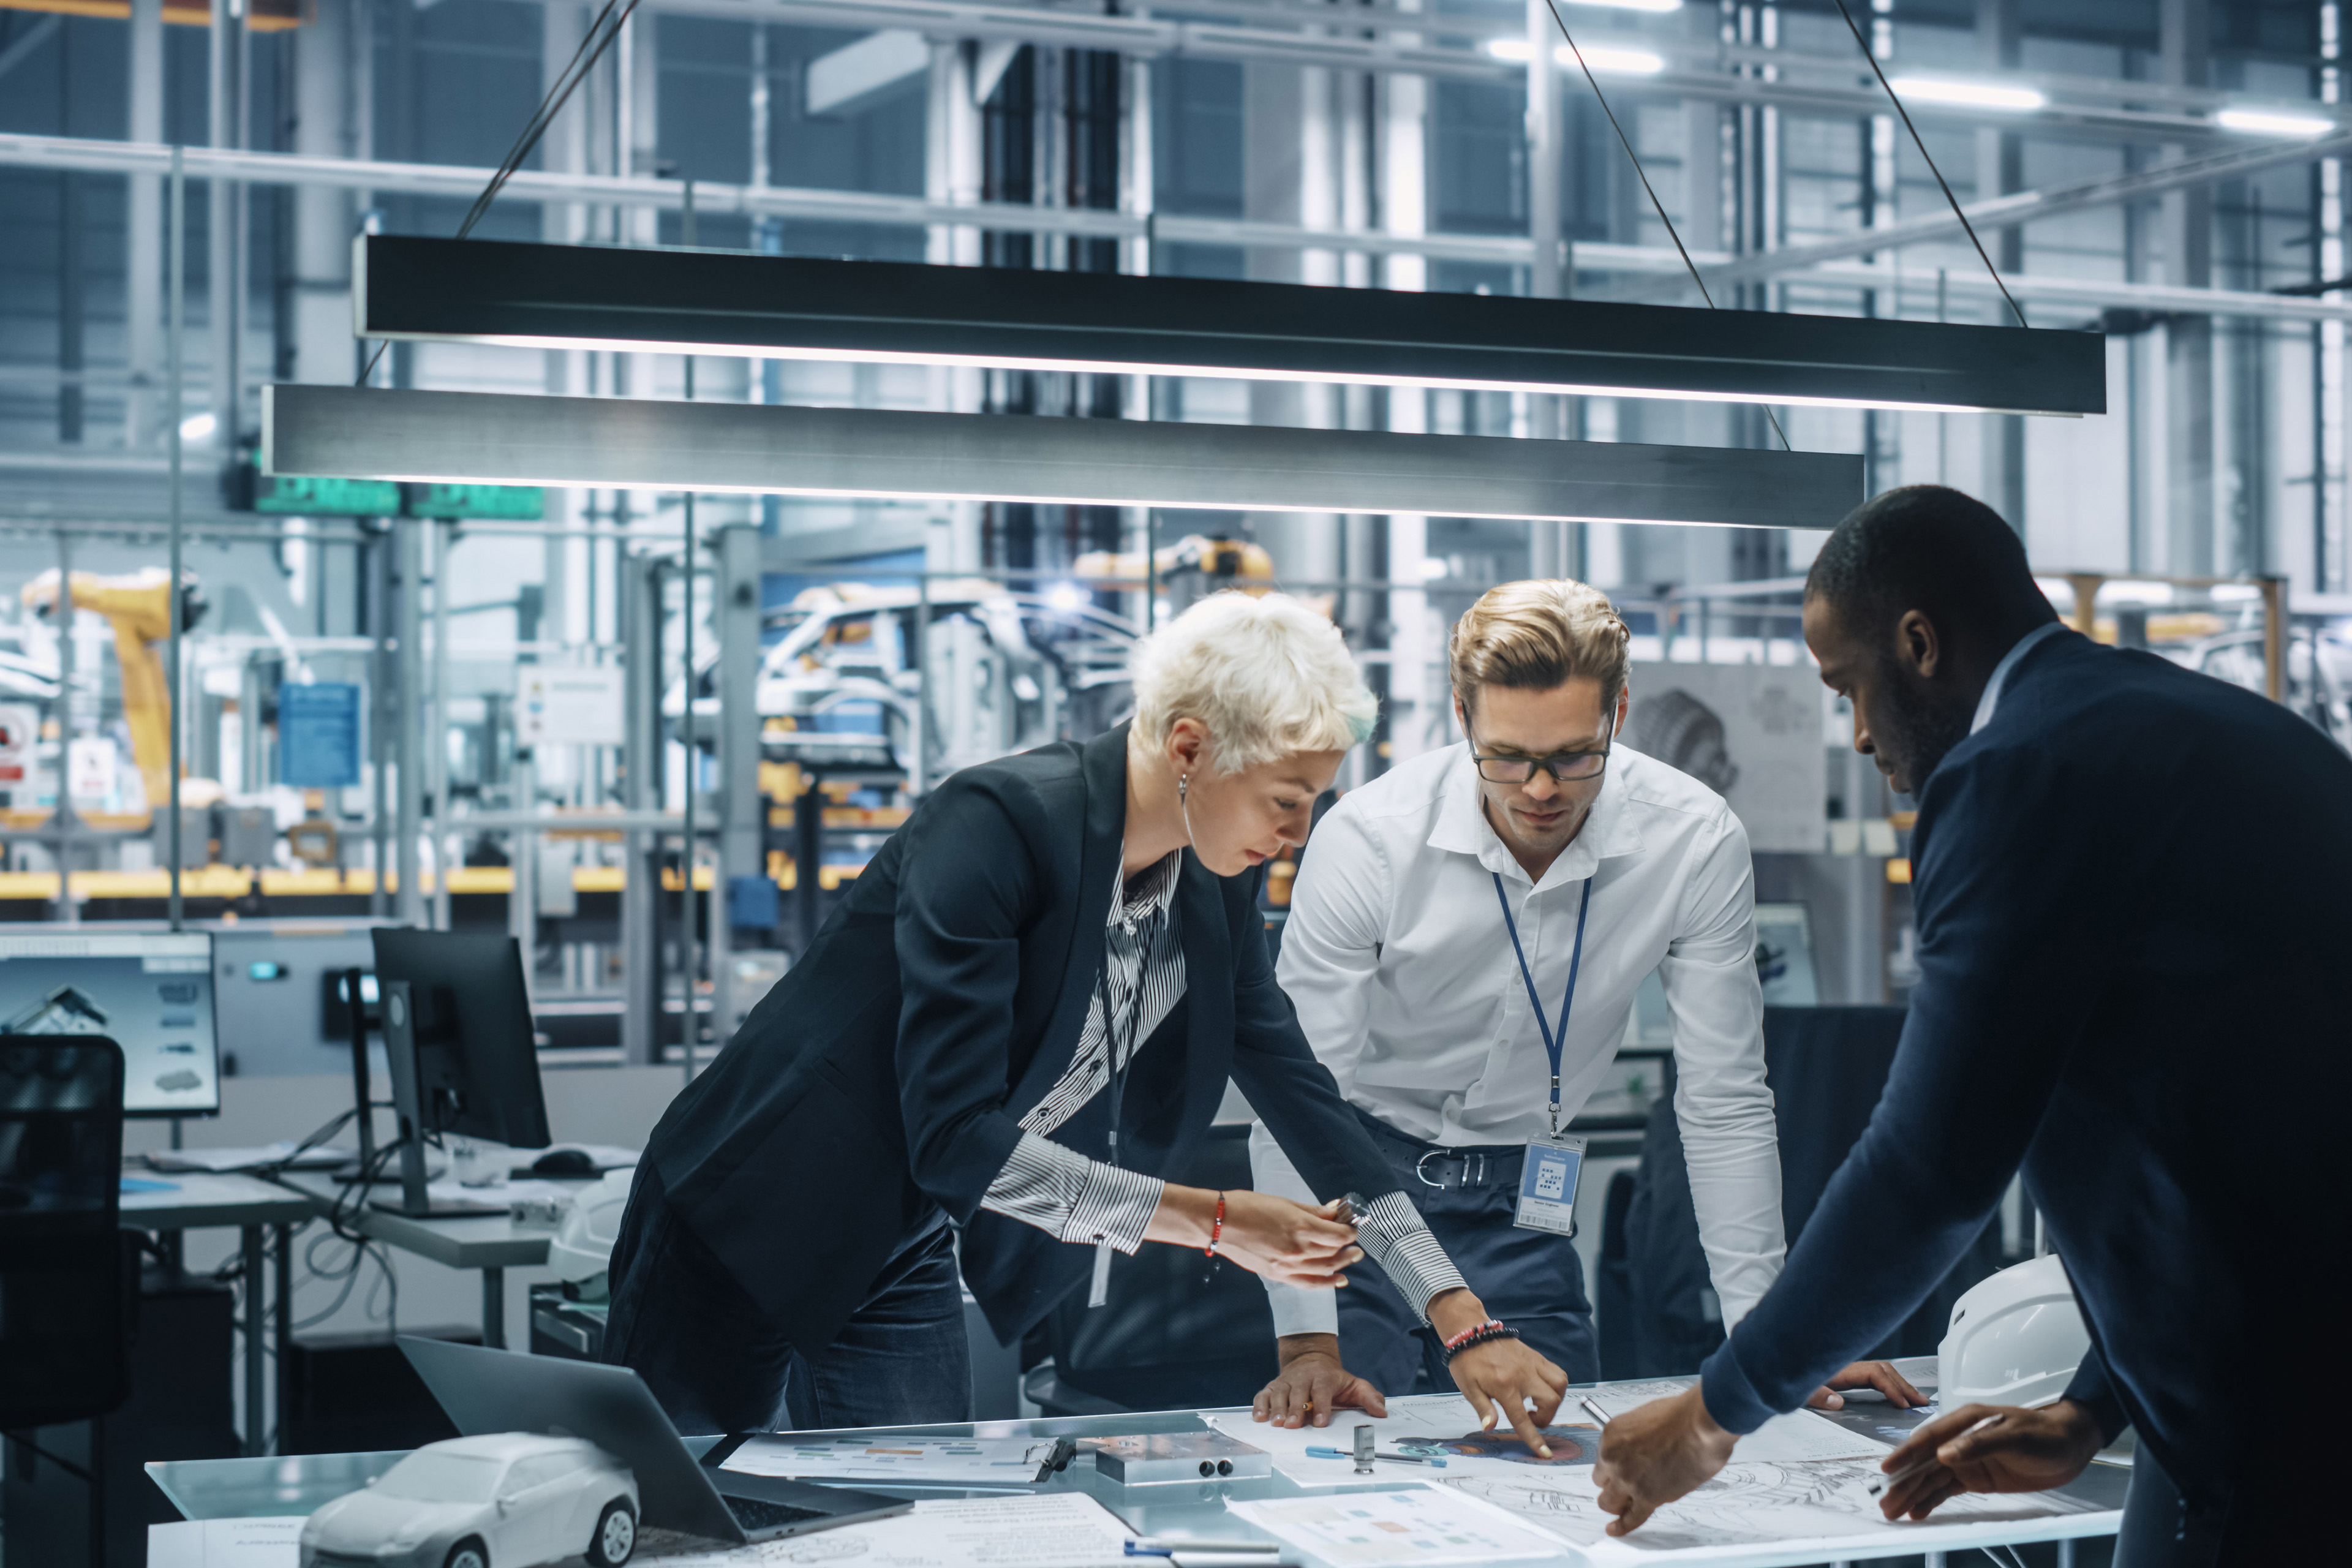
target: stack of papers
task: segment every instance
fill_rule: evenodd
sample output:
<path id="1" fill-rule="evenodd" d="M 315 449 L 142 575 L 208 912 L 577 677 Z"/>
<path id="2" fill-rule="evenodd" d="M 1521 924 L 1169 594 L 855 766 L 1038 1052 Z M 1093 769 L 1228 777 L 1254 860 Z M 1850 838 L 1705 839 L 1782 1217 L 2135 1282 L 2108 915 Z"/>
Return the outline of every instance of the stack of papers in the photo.
<path id="1" fill-rule="evenodd" d="M 740 1473 L 798 1479 L 819 1482 L 887 1482 L 901 1485 L 1025 1487 L 1042 1480 L 1041 1469 L 1052 1461 L 1057 1443 L 1052 1438 L 960 1438 L 881 1435 L 855 1437 L 803 1436 L 786 1434 L 751 1436 L 724 1460 L 723 1468 Z"/>

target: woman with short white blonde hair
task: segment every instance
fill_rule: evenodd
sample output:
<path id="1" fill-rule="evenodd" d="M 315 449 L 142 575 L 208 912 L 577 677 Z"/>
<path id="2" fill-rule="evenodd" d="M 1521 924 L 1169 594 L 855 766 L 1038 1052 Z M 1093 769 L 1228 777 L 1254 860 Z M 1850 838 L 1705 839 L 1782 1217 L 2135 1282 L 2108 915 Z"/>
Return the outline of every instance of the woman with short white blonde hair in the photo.
<path id="1" fill-rule="evenodd" d="M 1288 596 L 1217 594 L 1141 641 L 1133 660 L 1137 718 L 1087 742 L 1061 742 L 959 772 L 925 800 L 865 870 L 814 942 L 653 1133 L 614 1255 L 607 1357 L 636 1368 L 687 1432 L 838 1427 L 969 1419 L 970 1379 L 958 1274 L 1009 1344 L 1088 1282 L 1099 1300 L 1117 1257 L 1150 1241 L 1202 1247 L 1272 1279 L 1328 1286 L 1369 1254 L 1409 1300 L 1475 1324 L 1485 1316 L 1305 1042 L 1272 973 L 1252 869 L 1305 838 L 1312 806 L 1377 711 L 1337 628 Z M 1172 1184 L 1213 1118 L 1230 1077 L 1315 1187 L 1319 1203 Z M 1459 1352 L 1457 1380 L 1516 1407 L 1532 1384 L 1531 1352 L 1493 1332 Z"/>

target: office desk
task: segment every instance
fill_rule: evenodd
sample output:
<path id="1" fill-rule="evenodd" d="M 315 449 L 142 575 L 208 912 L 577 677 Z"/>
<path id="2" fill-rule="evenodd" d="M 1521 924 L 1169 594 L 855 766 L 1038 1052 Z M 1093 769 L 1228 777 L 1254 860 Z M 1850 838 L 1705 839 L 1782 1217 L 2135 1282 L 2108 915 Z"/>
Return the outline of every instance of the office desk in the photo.
<path id="1" fill-rule="evenodd" d="M 166 1173 L 149 1171 L 142 1163 L 123 1168 L 127 1179 L 171 1184 L 163 1190 L 124 1192 L 119 1199 L 121 1228 L 172 1236 L 192 1229 L 233 1227 L 241 1231 L 245 1286 L 244 1345 L 245 1430 L 241 1442 L 247 1456 L 264 1453 L 271 1424 L 264 1415 L 264 1370 L 272 1355 L 265 1336 L 266 1230 L 275 1230 L 276 1358 L 283 1368 L 290 1342 L 292 1302 L 290 1246 L 292 1231 L 313 1216 L 310 1202 L 270 1182 L 245 1174 Z M 287 1384 L 282 1373 L 278 1381 L 277 1418 L 281 1430 L 287 1411 Z"/>
<path id="2" fill-rule="evenodd" d="M 485 1345 L 505 1348 L 504 1270 L 545 1264 L 553 1229 L 518 1226 L 505 1213 L 419 1219 L 362 1205 L 346 1210 L 346 1223 L 363 1236 L 453 1268 L 480 1271 L 482 1278 L 482 1324 Z M 324 1215 L 346 1189 L 331 1176 L 297 1171 L 277 1178 L 283 1186 L 306 1196 L 311 1211 Z M 487 1188 L 478 1194 L 484 1202 L 498 1202 L 505 1188 Z M 379 1196 L 397 1196 L 397 1184 L 379 1184 L 374 1190 Z M 560 1183 L 569 1189 L 584 1190 L 592 1180 Z"/>
<path id="3" fill-rule="evenodd" d="M 390 1453 L 150 1464 L 148 1470 L 170 1500 L 191 1519 L 302 1515 L 380 1475 L 402 1456 Z M 1264 1539 L 1262 1532 L 1226 1510 L 1226 1501 L 1396 1489 L 1412 1479 L 1391 1475 L 1362 1486 L 1301 1488 L 1277 1473 L 1267 1479 L 1124 1487 L 1098 1476 L 1083 1455 L 1039 1490 L 1085 1490 L 1139 1531 L 1215 1539 Z M 2067 1490 L 2103 1505 L 2097 1511 L 2050 1518 L 1903 1527 L 1904 1540 L 1891 1552 L 1885 1537 L 1854 1537 L 1856 1555 L 1928 1553 L 1931 1564 L 1948 1553 L 2015 1542 L 2068 1540 L 2112 1535 L 2117 1530 L 2128 1471 L 2096 1464 Z M 1202 1429 L 1199 1413 L 1186 1410 L 1069 1418 L 909 1426 L 889 1430 L 944 1436 L 1096 1436 Z M 1806 1548 L 1766 1543 L 1643 1552 L 1645 1561 L 1666 1564 L 1702 1558 L 1707 1568 L 1780 1568 L 1837 1560 L 1816 1544 Z M 911 1497 L 998 1495 L 860 1482 L 861 1489 Z M 1580 1568 L 1589 1559 L 1571 1547 L 1548 1559 L 1513 1561 Z M 1881 1407 L 1875 1422 L 1899 1424 L 1905 1415 Z M 698 1453 L 710 1440 L 688 1439 Z"/>

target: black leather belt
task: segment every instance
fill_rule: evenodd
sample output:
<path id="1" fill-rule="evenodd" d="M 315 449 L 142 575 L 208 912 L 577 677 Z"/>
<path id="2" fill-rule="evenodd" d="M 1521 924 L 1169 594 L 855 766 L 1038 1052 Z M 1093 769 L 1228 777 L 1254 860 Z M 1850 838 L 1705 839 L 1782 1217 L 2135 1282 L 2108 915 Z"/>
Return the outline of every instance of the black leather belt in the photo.
<path id="1" fill-rule="evenodd" d="M 1433 1147 L 1422 1154 L 1412 1166 L 1413 1174 L 1424 1185 L 1437 1189 L 1475 1187 L 1497 1184 L 1516 1187 L 1520 1181 L 1525 1156 L 1523 1148 L 1513 1148 L 1507 1151 L 1454 1150 Z"/>
<path id="2" fill-rule="evenodd" d="M 1357 1108 L 1356 1114 L 1392 1164 L 1410 1170 L 1421 1185 L 1443 1190 L 1504 1184 L 1516 1187 L 1520 1181 L 1525 1159 L 1524 1144 L 1445 1148 L 1408 1135 Z"/>

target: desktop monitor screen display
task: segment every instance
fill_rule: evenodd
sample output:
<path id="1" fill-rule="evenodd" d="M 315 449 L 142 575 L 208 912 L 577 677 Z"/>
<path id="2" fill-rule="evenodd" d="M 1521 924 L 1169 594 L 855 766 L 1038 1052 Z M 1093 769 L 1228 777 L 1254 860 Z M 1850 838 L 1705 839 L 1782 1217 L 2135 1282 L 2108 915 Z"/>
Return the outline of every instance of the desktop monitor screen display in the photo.
<path id="1" fill-rule="evenodd" d="M 208 933 L 69 933 L 52 931 L 37 935 L 0 934 L 0 1034 L 96 1034 L 115 1039 L 125 1058 L 125 1111 L 133 1116 L 205 1115 L 219 1110 L 219 1079 L 212 967 L 212 939 Z"/>

